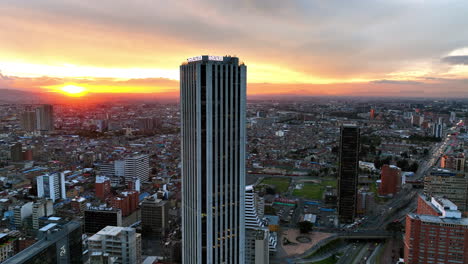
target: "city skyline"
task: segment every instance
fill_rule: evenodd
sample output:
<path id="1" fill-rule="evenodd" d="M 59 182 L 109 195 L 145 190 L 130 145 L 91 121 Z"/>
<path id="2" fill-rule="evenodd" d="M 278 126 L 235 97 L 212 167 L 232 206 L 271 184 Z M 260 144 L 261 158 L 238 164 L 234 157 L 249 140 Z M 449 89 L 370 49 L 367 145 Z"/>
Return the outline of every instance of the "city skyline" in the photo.
<path id="1" fill-rule="evenodd" d="M 204 1 L 159 4 L 155 3 L 118 1 L 94 3 L 84 1 L 71 1 L 63 2 L 49 0 L 36 3 L 25 1 L 2 1 L 0 23 L 11 25 L 0 30 L 2 45 L 0 49 L 0 88 L 63 93 L 71 95 L 82 93 L 154 93 L 163 97 L 178 98 L 179 76 L 177 66 L 188 57 L 200 54 L 219 55 L 240 55 L 249 64 L 248 95 L 328 95 L 438 97 L 467 97 L 468 63 L 468 36 L 457 33 L 466 26 L 465 13 L 468 3 L 460 1 L 399 1 L 385 2 L 361 1 L 352 5 L 343 5 L 335 1 L 320 2 L 300 1 L 289 2 L 275 1 L 266 3 L 258 1 L 242 1 L 235 4 Z M 125 15 L 119 10 L 133 10 Z M 226 12 L 228 7 L 236 12 Z"/>

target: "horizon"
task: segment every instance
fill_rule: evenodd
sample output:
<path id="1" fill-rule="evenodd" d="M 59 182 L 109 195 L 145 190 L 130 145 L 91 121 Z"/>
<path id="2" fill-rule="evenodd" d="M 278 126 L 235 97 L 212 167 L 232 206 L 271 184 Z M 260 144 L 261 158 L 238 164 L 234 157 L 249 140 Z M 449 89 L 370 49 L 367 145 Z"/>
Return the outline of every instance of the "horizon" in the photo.
<path id="1" fill-rule="evenodd" d="M 1 22 L 12 26 L 0 29 L 3 44 L 0 48 L 0 88 L 44 92 L 57 92 L 75 97 L 91 93 L 121 93 L 156 94 L 165 98 L 179 97 L 179 66 L 189 57 L 206 54 L 211 55 L 234 54 L 248 66 L 248 95 L 282 96 L 286 95 L 309 96 L 443 97 L 468 98 L 468 37 L 458 33 L 468 25 L 464 18 L 468 3 L 452 1 L 441 3 L 437 1 L 395 1 L 388 3 L 364 0 L 354 5 L 343 5 L 336 1 L 318 2 L 295 1 L 286 3 L 279 1 L 268 3 L 253 1 L 242 1 L 236 4 L 211 2 L 207 0 L 185 3 L 166 3 L 160 6 L 154 3 L 117 1 L 95 3 L 79 1 L 60 2 L 53 0 L 44 0 L 40 4 L 22 0 L 0 2 Z M 131 10 L 140 15 L 122 14 L 121 9 Z M 233 9 L 233 14 L 224 12 L 226 5 Z"/>

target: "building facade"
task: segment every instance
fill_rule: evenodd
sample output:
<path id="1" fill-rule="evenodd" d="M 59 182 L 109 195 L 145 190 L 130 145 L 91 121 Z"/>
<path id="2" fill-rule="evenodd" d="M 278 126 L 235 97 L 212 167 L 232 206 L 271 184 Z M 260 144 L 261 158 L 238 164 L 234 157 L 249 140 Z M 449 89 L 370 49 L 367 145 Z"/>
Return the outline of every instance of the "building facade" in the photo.
<path id="1" fill-rule="evenodd" d="M 65 177 L 63 173 L 54 173 L 52 174 L 48 174 L 36 177 L 38 197 L 52 199 L 54 202 L 59 199 L 66 199 Z"/>
<path id="2" fill-rule="evenodd" d="M 70 222 L 64 225 L 52 224 L 45 226 L 39 230 L 38 241 L 12 257 L 1 263 L 3 264 L 29 264 L 46 263 L 69 264 L 81 264 L 84 262 L 82 242 L 81 224 L 77 222 Z"/>
<path id="3" fill-rule="evenodd" d="M 446 199 L 432 197 L 430 201 L 425 197 L 421 197 L 418 201 L 418 212 L 407 214 L 406 221 L 406 226 L 404 244 L 405 264 L 434 263 L 441 264 L 450 263 L 468 263 L 468 218 L 461 218 L 461 212 L 457 210 L 457 205 Z"/>
<path id="4" fill-rule="evenodd" d="M 84 210 L 84 232 L 90 234 L 96 233 L 100 230 L 109 225 L 114 226 L 122 226 L 122 213 L 120 209 L 110 208 L 106 208 L 92 207 Z"/>
<path id="5" fill-rule="evenodd" d="M 157 198 L 156 195 L 151 195 L 153 196 L 146 197 L 142 202 L 140 206 L 141 208 L 141 224 L 144 234 L 152 235 L 158 237 L 162 237 L 168 227 L 169 215 L 169 204 L 165 201 Z"/>
<path id="6" fill-rule="evenodd" d="M 460 210 L 464 211 L 468 211 L 468 178 L 463 174 L 452 173 L 450 172 L 445 173 L 431 172 L 432 173 L 424 178 L 424 194 L 428 196 L 436 196 L 445 197 L 457 205 Z"/>
<path id="7" fill-rule="evenodd" d="M 199 56 L 190 59 L 180 67 L 181 128 L 182 184 L 182 205 L 183 263 L 243 263 L 245 256 L 244 252 L 245 244 L 244 211 L 246 119 L 246 66 L 235 57 Z"/>
<path id="8" fill-rule="evenodd" d="M 45 104 L 47 105 L 42 105 L 37 108 L 36 109 L 36 129 L 40 131 L 53 131 L 54 129 L 54 114 L 53 107 L 54 106 L 50 105 Z"/>
<path id="9" fill-rule="evenodd" d="M 379 195 L 394 195 L 398 192 L 400 191 L 401 185 L 401 169 L 393 165 L 390 165 L 384 164 L 381 169 L 381 183 L 379 187 Z"/>
<path id="10" fill-rule="evenodd" d="M 356 215 L 357 193 L 359 158 L 358 159 L 360 142 L 360 129 L 355 125 L 346 124 L 341 127 L 339 163 L 338 199 L 338 211 L 340 223 L 352 223 Z"/>
<path id="11" fill-rule="evenodd" d="M 95 234 L 88 239 L 89 250 L 92 255 L 97 252 L 105 254 L 106 253 L 111 257 L 115 257 L 115 264 L 137 264 L 141 263 L 141 236 L 134 228 L 113 226 L 107 226 Z"/>

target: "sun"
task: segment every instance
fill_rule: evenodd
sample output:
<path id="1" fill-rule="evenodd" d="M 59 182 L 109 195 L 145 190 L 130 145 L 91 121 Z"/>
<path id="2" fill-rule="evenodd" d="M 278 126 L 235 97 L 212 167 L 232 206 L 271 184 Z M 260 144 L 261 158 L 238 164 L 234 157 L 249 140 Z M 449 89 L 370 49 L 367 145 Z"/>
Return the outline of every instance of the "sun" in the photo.
<path id="1" fill-rule="evenodd" d="M 72 85 L 67 85 L 63 87 L 60 90 L 66 94 L 70 96 L 74 96 L 77 97 L 82 96 L 86 94 L 87 90 L 83 87 Z"/>

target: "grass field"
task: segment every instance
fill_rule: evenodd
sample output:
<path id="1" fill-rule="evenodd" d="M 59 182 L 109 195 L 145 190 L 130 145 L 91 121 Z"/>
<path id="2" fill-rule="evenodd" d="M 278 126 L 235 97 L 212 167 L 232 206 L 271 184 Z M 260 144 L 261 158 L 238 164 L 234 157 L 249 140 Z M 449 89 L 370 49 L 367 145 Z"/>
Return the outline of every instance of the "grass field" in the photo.
<path id="1" fill-rule="evenodd" d="M 283 193 L 287 191 L 290 184 L 290 179 L 286 178 L 264 178 L 260 184 L 272 185 L 275 186 L 276 191 L 280 193 Z"/>
<path id="2" fill-rule="evenodd" d="M 327 185 L 328 186 L 336 187 L 338 182 L 334 179 L 325 179 L 318 183 L 307 182 L 303 183 L 302 189 L 296 189 L 292 192 L 294 196 L 302 197 L 306 199 L 317 200 L 321 200 L 323 197 L 323 193 L 325 190 Z"/>

